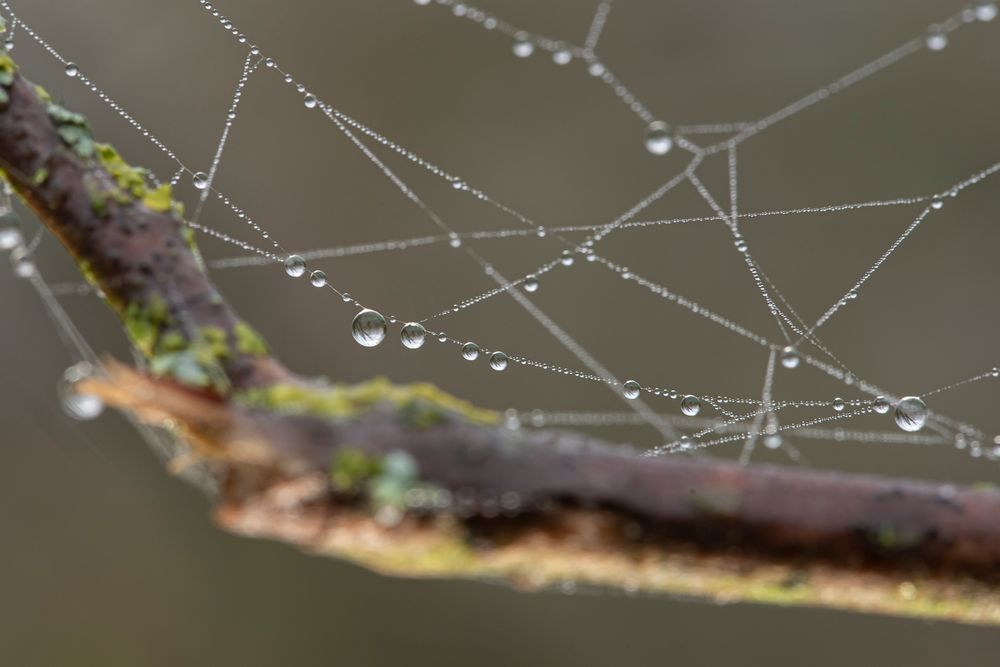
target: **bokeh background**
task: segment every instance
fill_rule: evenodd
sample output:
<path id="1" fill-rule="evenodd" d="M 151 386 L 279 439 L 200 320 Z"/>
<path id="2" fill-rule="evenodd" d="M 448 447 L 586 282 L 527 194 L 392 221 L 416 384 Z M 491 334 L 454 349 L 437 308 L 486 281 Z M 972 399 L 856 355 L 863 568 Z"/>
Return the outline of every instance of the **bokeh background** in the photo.
<path id="1" fill-rule="evenodd" d="M 840 664 L 985 665 L 1000 659 L 1000 632 L 988 629 L 819 611 L 584 594 L 519 594 L 496 585 L 384 579 L 350 564 L 303 555 L 283 545 L 234 538 L 213 528 L 201 493 L 169 475 L 117 414 L 81 425 L 62 415 L 55 384 L 70 360 L 31 288 L 8 274 L 0 276 L 0 369 L 0 663 L 7 665 L 469 665 Z M 557 68 L 543 52 L 523 61 L 511 56 L 510 39 L 411 0 L 219 0 L 215 5 L 318 96 L 549 227 L 607 222 L 679 170 L 688 157 L 678 150 L 657 158 L 642 150 L 643 124 L 578 62 Z M 740 147 L 740 201 L 747 211 L 931 194 L 1000 159 L 1000 25 L 999 21 L 962 27 L 943 52 L 922 51 L 846 92 L 771 128 Z M 951 0 L 725 2 L 617 0 L 597 51 L 654 114 L 674 124 L 758 119 L 904 42 L 966 6 Z M 996 365 L 1000 190 L 995 179 L 974 187 L 927 220 L 820 335 L 856 374 L 900 394 L 921 393 Z M 194 0 L 12 0 L 17 13 L 197 171 L 209 167 L 245 52 Z M 250 80 L 216 184 L 290 250 L 431 235 L 437 230 L 349 142 L 273 73 L 263 69 Z M 620 410 L 624 407 L 605 387 L 517 366 L 501 374 L 459 360 L 456 348 L 434 344 L 410 353 L 395 341 L 364 351 L 349 339 L 352 310 L 326 292 L 267 267 L 215 273 L 224 291 L 294 369 L 350 382 L 382 374 L 396 381 L 429 380 L 480 404 L 501 409 Z M 548 273 L 532 299 L 619 376 L 699 392 L 752 396 L 760 391 L 767 354 L 747 341 L 587 264 Z M 754 221 L 744 230 L 757 260 L 804 317 L 812 320 L 843 294 L 919 210 L 895 208 Z M 603 243 L 601 253 L 775 340 L 779 335 L 721 223 L 621 231 Z M 336 286 L 401 319 L 425 316 L 494 285 L 462 252 L 438 245 L 407 251 L 315 262 Z M 998 481 L 997 467 L 948 448 L 796 441 L 812 465 L 961 482 Z M 18 29 L 14 53 L 26 75 L 90 118 L 96 135 L 114 143 L 130 160 L 168 177 L 177 168 Z M 572 367 L 580 365 L 509 298 L 499 297 L 441 322 L 454 337 Z M 582 44 L 597 1 L 482 0 L 481 7 L 534 32 Z M 386 160 L 458 231 L 514 228 L 519 224 L 385 152 Z M 998 433 L 997 385 L 987 381 L 934 397 L 932 408 Z M 555 241 L 532 239 L 475 242 L 474 248 L 508 277 L 521 275 L 561 250 Z M 118 323 L 93 298 L 66 297 L 66 307 L 98 351 L 128 358 Z M 777 373 L 777 398 L 856 397 L 808 368 Z M 708 209 L 690 188 L 679 188 L 641 217 L 705 215 Z M 52 283 L 79 279 L 56 242 L 46 237 L 38 250 L 38 264 Z M 201 222 L 253 242 L 261 239 L 215 202 Z M 720 200 L 726 199 L 725 161 L 717 156 L 698 172 Z M 620 428 L 602 435 L 642 445 L 658 444 L 653 430 Z M 206 256 L 231 257 L 233 248 L 202 238 Z M 887 417 L 844 425 L 891 430 Z M 196 193 L 185 177 L 178 194 L 192 204 Z M 676 411 L 666 399 L 651 406 Z"/>

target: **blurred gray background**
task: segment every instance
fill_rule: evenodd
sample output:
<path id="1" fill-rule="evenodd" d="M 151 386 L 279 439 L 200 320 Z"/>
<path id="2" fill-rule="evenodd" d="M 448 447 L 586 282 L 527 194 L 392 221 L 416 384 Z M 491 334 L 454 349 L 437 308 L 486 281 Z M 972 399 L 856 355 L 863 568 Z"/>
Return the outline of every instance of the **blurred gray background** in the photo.
<path id="1" fill-rule="evenodd" d="M 29 285 L 1 274 L 0 387 L 0 665 L 373 665 L 840 664 L 985 665 L 1000 660 L 1000 633 L 994 630 L 829 612 L 596 595 L 523 594 L 481 584 L 385 579 L 348 564 L 304 555 L 282 545 L 234 538 L 212 528 L 200 493 L 171 477 L 117 414 L 81 425 L 62 416 L 53 388 L 70 360 Z M 545 54 L 515 60 L 508 38 L 410 0 L 220 0 L 215 4 L 270 55 L 325 100 L 547 226 L 608 222 L 680 169 L 688 157 L 678 149 L 659 159 L 642 150 L 643 124 L 578 62 L 559 68 Z M 931 194 L 1000 159 L 1000 19 L 959 29 L 945 51 L 920 53 L 743 144 L 740 149 L 740 201 L 747 211 Z M 966 6 L 950 0 L 724 2 L 617 0 L 597 51 L 654 114 L 674 124 L 758 119 L 904 42 Z M 820 335 L 856 374 L 900 394 L 921 393 L 996 365 L 1000 190 L 995 179 L 971 189 L 933 215 Z M 208 170 L 245 52 L 194 0 L 13 0 L 15 11 L 195 169 Z M 436 228 L 334 129 L 268 70 L 251 78 L 216 184 L 292 250 L 434 234 Z M 396 381 L 428 380 L 483 405 L 500 409 L 619 410 L 624 406 L 604 387 L 514 365 L 503 375 L 461 360 L 452 345 L 407 352 L 395 341 L 364 351 L 349 339 L 351 308 L 272 267 L 216 273 L 223 290 L 293 369 L 349 382 L 383 374 Z M 767 358 L 763 350 L 592 265 L 547 273 L 532 299 L 617 374 L 662 386 L 742 396 L 758 395 Z M 812 320 L 845 291 L 919 211 L 896 208 L 753 221 L 744 230 L 756 258 L 803 316 Z M 601 245 L 603 254 L 775 340 L 779 335 L 721 223 L 620 231 Z M 387 313 L 420 318 L 494 285 L 462 252 L 441 246 L 314 263 L 334 284 Z M 812 465 L 961 482 L 998 481 L 997 467 L 946 448 L 796 441 Z M 18 30 L 14 54 L 25 74 L 92 121 L 95 134 L 166 178 L 176 167 Z M 580 365 L 509 298 L 499 297 L 441 322 L 456 337 L 574 368 Z M 582 44 L 597 1 L 484 0 L 479 6 L 531 31 Z M 396 157 L 382 154 L 446 221 L 461 232 L 519 225 Z M 561 250 L 554 240 L 520 239 L 475 242 L 474 248 L 509 277 L 519 276 Z M 984 382 L 934 397 L 932 408 L 998 433 L 995 383 Z M 92 298 L 67 297 L 64 304 L 99 351 L 127 358 L 118 322 Z M 776 377 L 776 398 L 857 397 L 806 367 Z M 644 213 L 643 218 L 705 215 L 710 211 L 684 186 Z M 56 242 L 49 238 L 39 248 L 39 265 L 52 283 L 79 279 Z M 214 202 L 201 222 L 258 244 L 254 232 Z M 718 199 L 726 199 L 725 160 L 716 157 L 699 172 Z M 656 445 L 652 430 L 622 428 L 601 433 L 616 440 Z M 208 257 L 231 256 L 231 248 L 202 238 Z M 886 417 L 844 425 L 891 430 Z M 177 192 L 192 205 L 195 193 L 186 178 Z"/>

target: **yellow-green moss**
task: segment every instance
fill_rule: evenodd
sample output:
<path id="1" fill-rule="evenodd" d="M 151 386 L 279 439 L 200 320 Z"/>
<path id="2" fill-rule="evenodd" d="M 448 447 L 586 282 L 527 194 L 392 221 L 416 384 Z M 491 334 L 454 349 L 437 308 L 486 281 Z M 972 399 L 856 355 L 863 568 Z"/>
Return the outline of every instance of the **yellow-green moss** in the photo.
<path id="1" fill-rule="evenodd" d="M 268 355 L 268 348 L 264 340 L 254 329 L 244 322 L 241 321 L 236 324 L 233 330 L 236 342 L 236 348 L 240 353 L 248 355 L 261 357 Z"/>
<path id="2" fill-rule="evenodd" d="M 296 414 L 307 414 L 334 419 L 353 419 L 361 416 L 379 404 L 393 405 L 406 421 L 418 427 L 432 426 L 453 418 L 479 424 L 497 424 L 500 418 L 497 412 L 477 408 L 467 402 L 452 396 L 429 384 L 394 385 L 383 377 L 356 385 L 315 385 L 281 384 L 266 388 L 244 392 L 238 398 L 247 405 Z"/>

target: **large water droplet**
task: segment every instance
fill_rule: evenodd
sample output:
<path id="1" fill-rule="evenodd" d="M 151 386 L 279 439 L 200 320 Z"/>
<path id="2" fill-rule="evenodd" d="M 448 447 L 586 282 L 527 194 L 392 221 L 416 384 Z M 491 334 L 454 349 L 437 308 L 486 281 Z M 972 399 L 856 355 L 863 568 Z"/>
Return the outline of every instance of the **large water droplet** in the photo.
<path id="1" fill-rule="evenodd" d="M 877 396 L 873 402 L 873 410 L 878 414 L 887 414 L 891 408 L 891 404 L 888 399 L 883 396 Z"/>
<path id="2" fill-rule="evenodd" d="M 926 423 L 928 416 L 928 409 L 923 400 L 918 397 L 912 396 L 901 398 L 897 404 L 895 412 L 895 421 L 898 427 L 903 430 L 909 432 L 915 432 L 920 430 Z"/>
<path id="3" fill-rule="evenodd" d="M 294 278 L 300 277 L 305 274 L 306 264 L 304 258 L 298 255 L 289 255 L 284 262 L 284 267 L 287 275 Z"/>
<path id="4" fill-rule="evenodd" d="M 637 381 L 629 380 L 623 384 L 623 395 L 628 399 L 636 399 L 640 394 L 641 390 L 641 386 Z"/>
<path id="5" fill-rule="evenodd" d="M 411 322 L 406 324 L 402 327 L 400 335 L 402 344 L 409 349 L 418 349 L 424 345 L 426 337 L 426 329 L 419 323 Z"/>
<path id="6" fill-rule="evenodd" d="M 832 405 L 833 409 L 837 412 L 843 412 L 846 406 L 845 401 L 841 398 L 838 397 L 833 400 Z"/>
<path id="7" fill-rule="evenodd" d="M 355 341 L 365 347 L 375 347 L 383 341 L 387 332 L 387 324 L 385 318 L 379 313 L 370 309 L 363 309 L 354 317 L 352 324 L 352 335 Z"/>
<path id="8" fill-rule="evenodd" d="M 313 286 L 319 288 L 327 286 L 327 277 L 324 271 L 317 270 L 310 273 L 310 282 Z"/>
<path id="9" fill-rule="evenodd" d="M 572 58 L 572 52 L 567 48 L 559 48 L 552 55 L 553 62 L 559 65 L 565 65 L 571 62 Z"/>
<path id="10" fill-rule="evenodd" d="M 692 395 L 686 395 L 681 400 L 680 407 L 683 414 L 687 416 L 695 416 L 699 414 L 701 407 L 700 399 L 696 396 Z"/>
<path id="11" fill-rule="evenodd" d="M 206 173 L 202 172 L 196 172 L 193 176 L 193 183 L 195 187 L 199 190 L 204 190 L 208 188 L 209 184 L 209 177 Z"/>
<path id="12" fill-rule="evenodd" d="M 462 348 L 462 356 L 465 360 L 474 361 L 480 356 L 480 348 L 475 342 L 466 342 Z"/>
<path id="13" fill-rule="evenodd" d="M 763 441 L 765 447 L 772 450 L 777 449 L 781 447 L 783 443 L 783 437 L 777 433 L 772 434 L 768 434 L 764 436 Z"/>
<path id="14" fill-rule="evenodd" d="M 65 73 L 68 77 L 73 78 L 77 77 L 79 74 L 79 69 L 77 65 L 72 62 L 68 62 L 65 66 Z"/>
<path id="15" fill-rule="evenodd" d="M 64 373 L 58 385 L 57 389 L 62 407 L 67 414 L 75 419 L 82 420 L 90 420 L 99 416 L 104 411 L 104 402 L 98 397 L 93 395 L 76 393 L 75 386 L 83 380 L 93 376 L 94 370 L 90 363 L 82 362 L 67 369 Z"/>
<path id="16" fill-rule="evenodd" d="M 539 286 L 539 282 L 536 276 L 532 275 L 526 278 L 524 282 L 524 290 L 530 293 L 536 292 Z"/>
<path id="17" fill-rule="evenodd" d="M 318 104 L 318 100 L 316 96 L 312 94 L 306 94 L 304 98 L 304 106 L 308 109 L 312 109 L 316 108 Z"/>
<path id="18" fill-rule="evenodd" d="M 785 346 L 781 352 L 780 359 L 782 366 L 788 369 L 793 369 L 798 367 L 800 363 L 800 358 L 796 350 L 790 346 Z"/>
<path id="19" fill-rule="evenodd" d="M 504 352 L 498 351 L 490 355 L 489 364 L 491 368 L 496 371 L 502 371 L 506 369 L 508 364 L 508 357 Z"/>
<path id="20" fill-rule="evenodd" d="M 664 155 L 670 151 L 673 145 L 673 139 L 668 125 L 662 121 L 655 121 L 650 123 L 646 130 L 645 141 L 645 146 L 648 152 L 655 155 Z"/>

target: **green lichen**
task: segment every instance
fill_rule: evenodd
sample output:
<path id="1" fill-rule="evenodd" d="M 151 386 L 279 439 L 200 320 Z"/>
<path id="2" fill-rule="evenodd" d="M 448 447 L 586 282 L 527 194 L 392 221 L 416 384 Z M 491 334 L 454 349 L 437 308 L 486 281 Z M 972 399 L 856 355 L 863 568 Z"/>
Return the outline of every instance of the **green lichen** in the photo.
<path id="1" fill-rule="evenodd" d="M 265 341 L 254 329 L 244 322 L 241 321 L 236 324 L 233 330 L 236 342 L 236 348 L 240 353 L 252 356 L 261 357 L 268 355 L 268 349 Z"/>
<path id="2" fill-rule="evenodd" d="M 123 315 L 124 323 L 129 338 L 136 347 L 140 349 L 147 358 L 153 358 L 157 340 L 161 331 L 165 330 L 168 323 L 168 311 L 166 302 L 154 294 L 145 305 L 135 301 L 128 304 Z"/>
<path id="3" fill-rule="evenodd" d="M 48 179 L 49 173 L 47 169 L 43 167 L 36 170 L 32 178 L 33 182 L 36 186 L 41 185 Z"/>
<path id="4" fill-rule="evenodd" d="M 265 388 L 246 391 L 237 398 L 246 405 L 295 414 L 305 414 L 337 420 L 351 420 L 361 417 L 380 404 L 394 407 L 403 420 L 417 427 L 428 427 L 454 419 L 480 424 L 497 424 L 500 416 L 496 412 L 477 408 L 426 383 L 397 386 L 382 377 L 358 385 L 280 384 Z"/>
<path id="5" fill-rule="evenodd" d="M 382 471 L 382 459 L 378 457 L 372 457 L 357 449 L 347 448 L 338 451 L 334 457 L 330 467 L 330 478 L 333 489 L 342 493 L 358 493 L 362 491 L 366 483 Z"/>

